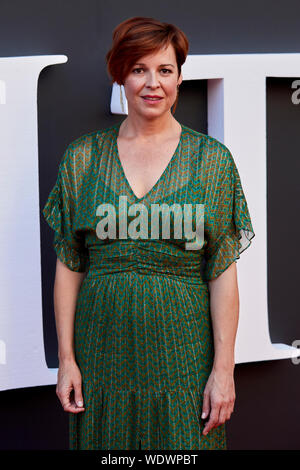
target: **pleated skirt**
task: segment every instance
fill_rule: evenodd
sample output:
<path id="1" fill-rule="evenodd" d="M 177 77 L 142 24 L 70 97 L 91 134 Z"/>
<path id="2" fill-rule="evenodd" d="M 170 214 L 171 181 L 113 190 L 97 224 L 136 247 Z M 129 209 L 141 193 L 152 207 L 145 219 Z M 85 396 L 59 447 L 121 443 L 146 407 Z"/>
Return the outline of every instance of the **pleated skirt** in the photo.
<path id="1" fill-rule="evenodd" d="M 69 413 L 69 450 L 125 450 L 138 449 L 161 450 L 226 449 L 225 423 L 211 430 L 205 437 L 202 433 L 205 424 L 201 417 L 203 400 L 203 392 L 213 364 L 213 333 L 209 307 L 209 292 L 206 284 L 200 285 L 187 278 L 157 274 L 145 274 L 133 270 L 97 276 L 86 277 L 81 286 L 77 300 L 74 327 L 74 344 L 76 360 L 81 372 L 85 411 L 77 414 Z"/>

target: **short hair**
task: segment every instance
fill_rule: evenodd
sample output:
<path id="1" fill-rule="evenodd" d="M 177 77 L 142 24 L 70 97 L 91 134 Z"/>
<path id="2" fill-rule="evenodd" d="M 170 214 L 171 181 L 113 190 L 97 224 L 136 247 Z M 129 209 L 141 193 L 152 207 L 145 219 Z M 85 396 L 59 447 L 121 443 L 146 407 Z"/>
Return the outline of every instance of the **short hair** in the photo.
<path id="1" fill-rule="evenodd" d="M 133 65 L 142 57 L 146 55 L 152 55 L 170 44 L 174 47 L 179 77 L 181 72 L 181 66 L 185 61 L 188 53 L 189 45 L 187 37 L 179 28 L 172 24 L 161 22 L 153 18 L 136 16 L 128 19 L 120 23 L 113 31 L 113 43 L 111 48 L 106 55 L 107 71 L 112 78 L 112 83 L 115 82 L 122 86 L 126 77 L 129 73 Z"/>

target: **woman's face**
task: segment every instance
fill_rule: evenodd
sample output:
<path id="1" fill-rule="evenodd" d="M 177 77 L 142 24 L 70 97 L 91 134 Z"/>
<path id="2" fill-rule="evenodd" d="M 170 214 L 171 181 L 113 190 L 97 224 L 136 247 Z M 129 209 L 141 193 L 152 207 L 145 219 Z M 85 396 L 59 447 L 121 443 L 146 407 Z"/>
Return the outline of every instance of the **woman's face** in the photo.
<path id="1" fill-rule="evenodd" d="M 128 113 L 150 118 L 159 116 L 166 112 L 169 112 L 176 99 L 177 93 L 177 85 L 180 85 L 182 81 L 182 73 L 178 79 L 178 71 L 175 52 L 173 46 L 169 44 L 168 48 L 164 49 L 153 55 L 148 55 L 141 58 L 138 61 L 131 69 L 125 80 L 124 85 L 125 92 L 128 104 Z M 151 101 L 144 98 L 146 95 L 157 96 L 161 98 L 157 101 Z"/>

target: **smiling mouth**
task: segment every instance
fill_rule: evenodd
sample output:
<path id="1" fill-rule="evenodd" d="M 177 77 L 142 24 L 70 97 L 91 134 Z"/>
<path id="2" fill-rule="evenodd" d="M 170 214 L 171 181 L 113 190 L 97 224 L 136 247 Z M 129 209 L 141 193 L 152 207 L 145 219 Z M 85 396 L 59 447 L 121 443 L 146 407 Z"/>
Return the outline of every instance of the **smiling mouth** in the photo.
<path id="1" fill-rule="evenodd" d="M 149 101 L 153 102 L 158 101 L 160 101 L 164 98 L 156 98 L 142 97 L 143 100 L 147 101 L 151 102 Z"/>

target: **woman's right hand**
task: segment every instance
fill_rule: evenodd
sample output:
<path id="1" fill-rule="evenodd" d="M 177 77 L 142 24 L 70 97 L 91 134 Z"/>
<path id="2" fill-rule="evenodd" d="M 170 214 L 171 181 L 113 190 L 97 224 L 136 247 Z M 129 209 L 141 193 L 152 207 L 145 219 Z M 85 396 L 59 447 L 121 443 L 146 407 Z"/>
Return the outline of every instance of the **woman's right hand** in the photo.
<path id="1" fill-rule="evenodd" d="M 59 364 L 57 385 L 56 388 L 56 393 L 63 407 L 64 411 L 73 413 L 77 413 L 81 412 L 85 410 L 83 401 L 82 390 L 81 383 L 82 385 L 82 380 L 81 373 L 78 366 L 74 360 L 62 362 Z M 71 393 L 76 396 L 72 397 L 71 398 Z M 73 389 L 75 391 L 72 393 Z"/>

